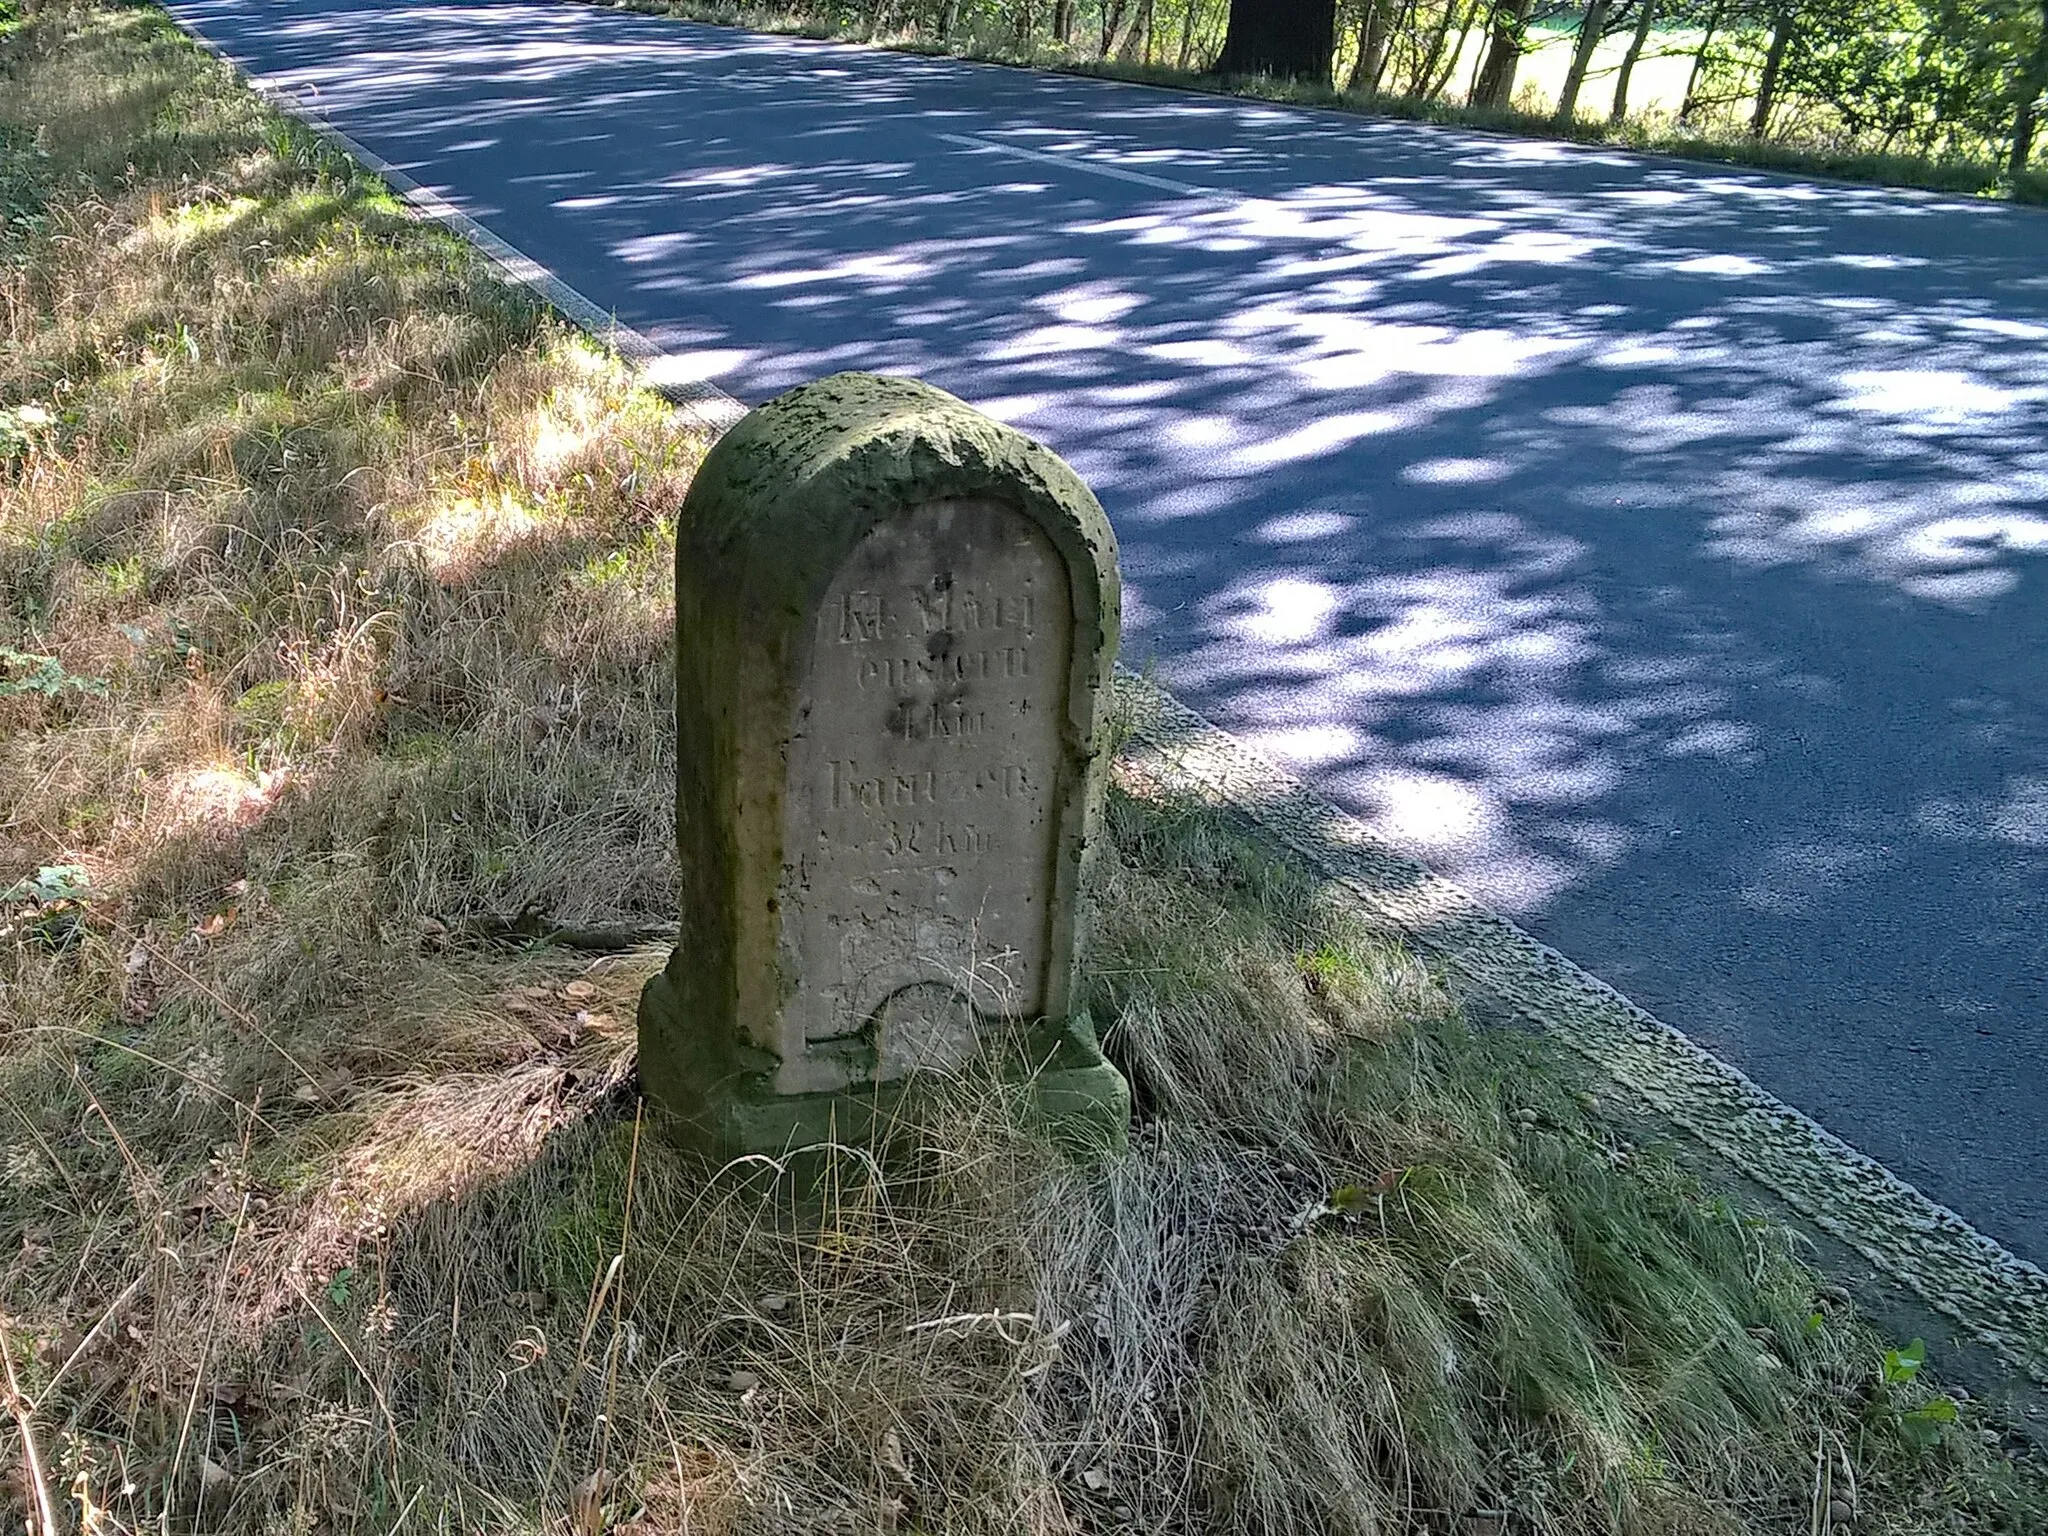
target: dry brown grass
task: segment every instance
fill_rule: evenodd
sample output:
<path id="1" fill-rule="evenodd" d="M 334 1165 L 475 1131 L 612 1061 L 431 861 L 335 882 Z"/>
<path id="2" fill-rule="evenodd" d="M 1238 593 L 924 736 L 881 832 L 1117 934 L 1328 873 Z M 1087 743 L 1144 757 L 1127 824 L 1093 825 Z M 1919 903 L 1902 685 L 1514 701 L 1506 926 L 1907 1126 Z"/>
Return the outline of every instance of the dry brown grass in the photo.
<path id="1" fill-rule="evenodd" d="M 601 957 L 488 942 L 540 924 L 642 929 L 671 913 L 668 520 L 702 446 L 626 377 L 304 135 L 274 120 L 146 10 L 59 9 L 0 44 L 0 452 L 0 888 L 52 871 L 0 907 L 0 1330 L 16 1378 L 0 1526 L 46 1493 L 65 1529 L 110 1532 L 843 1532 L 1758 1533 L 1812 1529 L 1853 1471 L 1859 1533 L 2039 1531 L 2042 1494 L 1963 1424 L 1909 1443 L 1926 1384 L 1880 1381 L 1878 1345 L 1772 1230 L 1695 1188 L 1657 1155 L 1616 1142 L 1537 1042 L 1466 1030 L 1431 977 L 1317 886 L 1205 811 L 1113 797 L 1090 999 L 1144 1112 L 1128 1155 L 1078 1166 L 1033 1141 L 1006 1089 L 964 1081 L 923 1140 L 885 1171 L 854 1147 L 710 1170 L 642 1134 L 631 1090 L 631 1006 L 658 946 Z"/>

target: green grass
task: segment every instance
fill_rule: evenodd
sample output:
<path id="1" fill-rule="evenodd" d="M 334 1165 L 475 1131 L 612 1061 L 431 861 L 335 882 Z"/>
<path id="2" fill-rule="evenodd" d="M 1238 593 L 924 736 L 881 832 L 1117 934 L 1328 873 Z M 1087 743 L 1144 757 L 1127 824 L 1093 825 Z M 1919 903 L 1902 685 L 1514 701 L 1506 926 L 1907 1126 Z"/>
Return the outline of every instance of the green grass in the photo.
<path id="1" fill-rule="evenodd" d="M 148 9 L 63 7 L 0 41 L 2 207 L 0 403 L 20 432 L 0 472 L 0 1325 L 10 1368 L 0 1522 L 46 1493 L 57 1529 L 108 1532 L 1009 1532 L 1841 1533 L 1995 1532 L 2042 1530 L 2048 1493 L 1984 1420 L 1859 1320 L 1780 1228 L 1754 1218 L 1607 1126 L 1596 1097 L 1540 1038 L 1469 1028 L 1434 977 L 1330 891 L 1210 810 L 1113 792 L 1096 886 L 1088 1000 L 1141 1108 L 1129 1153 L 1080 1166 L 1034 1141 L 1007 1089 L 963 1078 L 925 1137 L 885 1169 L 854 1147 L 822 1152 L 823 1193 L 760 1163 L 708 1169 L 642 1134 L 632 1090 L 632 1003 L 659 947 L 601 957 L 491 943 L 530 913 L 595 929 L 645 926 L 674 912 L 668 518 L 704 445 L 624 373 L 319 144 L 273 117 Z"/>

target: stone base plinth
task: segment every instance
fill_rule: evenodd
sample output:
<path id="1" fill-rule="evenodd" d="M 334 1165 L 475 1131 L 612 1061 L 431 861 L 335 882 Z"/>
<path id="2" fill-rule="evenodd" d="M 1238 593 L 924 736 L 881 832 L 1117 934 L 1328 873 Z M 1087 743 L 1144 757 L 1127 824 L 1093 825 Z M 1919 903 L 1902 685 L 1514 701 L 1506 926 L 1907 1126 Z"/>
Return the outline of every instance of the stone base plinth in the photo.
<path id="1" fill-rule="evenodd" d="M 916 1130 L 925 1112 L 957 1085 L 932 1072 L 832 1093 L 787 1094 L 775 1091 L 776 1058 L 768 1052 L 713 1037 L 701 1022 L 686 1018 L 666 973 L 653 977 L 644 988 L 639 1008 L 640 1080 L 664 1134 L 717 1160 L 756 1153 L 778 1156 L 790 1150 L 827 1142 L 878 1150 Z M 1130 1108 L 1129 1086 L 1102 1054 L 1090 1018 L 1079 1016 L 1003 1027 L 1009 1037 L 984 1064 L 1000 1082 L 1024 1089 L 1031 1112 L 1052 1140 L 1075 1151 L 1119 1150 L 1126 1145 Z"/>

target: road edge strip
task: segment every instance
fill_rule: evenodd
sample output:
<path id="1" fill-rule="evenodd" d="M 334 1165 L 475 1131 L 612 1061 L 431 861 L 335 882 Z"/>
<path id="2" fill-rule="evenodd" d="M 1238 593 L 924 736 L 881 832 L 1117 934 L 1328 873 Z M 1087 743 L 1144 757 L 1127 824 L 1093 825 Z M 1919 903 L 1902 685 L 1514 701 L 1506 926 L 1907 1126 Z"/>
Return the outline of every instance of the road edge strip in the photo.
<path id="1" fill-rule="evenodd" d="M 1124 782 L 1156 793 L 1188 795 L 1236 814 L 1331 882 L 1371 920 L 1392 931 L 1523 1023 L 1545 1032 L 1918 1297 L 2031 1380 L 2048 1385 L 2048 1273 L 2027 1262 L 1588 972 L 1435 873 L 1373 836 L 1363 823 L 1260 757 L 1148 679 L 1120 666 L 1115 685 L 1129 735 L 1114 768 Z M 737 423 L 749 407 L 708 381 L 652 379 L 649 370 L 668 354 L 651 340 L 332 123 L 315 102 L 255 78 L 236 58 L 165 9 L 184 35 L 229 67 L 272 108 L 304 124 L 376 174 L 413 210 L 469 242 L 502 279 L 536 293 L 563 317 L 637 368 L 650 388 L 715 437 Z"/>
<path id="2" fill-rule="evenodd" d="M 1340 888 L 1368 915 L 1527 1024 L 1541 1029 L 1890 1277 L 2034 1381 L 2048 1384 L 2048 1273 L 2028 1263 L 1564 956 L 1446 880 L 1374 837 L 1364 824 L 1261 758 L 1146 679 L 1124 672 L 1117 683 L 1130 734 L 1117 768 L 1128 781 L 1155 792 L 1187 794 L 1236 813 Z"/>

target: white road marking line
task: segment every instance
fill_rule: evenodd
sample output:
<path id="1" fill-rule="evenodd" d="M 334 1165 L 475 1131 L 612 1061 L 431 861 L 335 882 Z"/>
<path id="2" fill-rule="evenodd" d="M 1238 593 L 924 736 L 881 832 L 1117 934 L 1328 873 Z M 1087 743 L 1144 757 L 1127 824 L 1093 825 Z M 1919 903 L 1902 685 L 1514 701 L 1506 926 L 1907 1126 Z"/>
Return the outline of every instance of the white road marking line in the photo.
<path id="1" fill-rule="evenodd" d="M 1076 157 L 1056 155 L 975 136 L 941 133 L 936 137 L 954 144 L 1045 164 L 1068 170 L 1076 170 L 1179 194 L 1202 196 L 1221 196 L 1217 190 Z"/>

